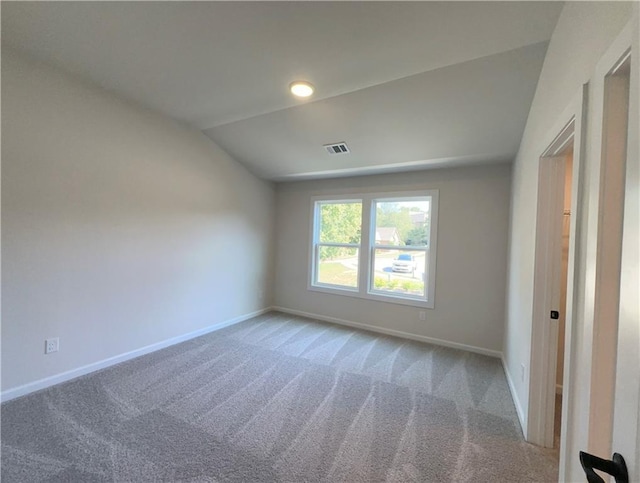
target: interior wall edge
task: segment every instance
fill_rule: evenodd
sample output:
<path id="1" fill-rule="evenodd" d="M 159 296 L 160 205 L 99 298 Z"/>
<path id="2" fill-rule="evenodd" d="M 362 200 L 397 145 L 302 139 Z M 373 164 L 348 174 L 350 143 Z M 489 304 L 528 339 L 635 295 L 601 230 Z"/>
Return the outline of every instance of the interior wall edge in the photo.
<path id="1" fill-rule="evenodd" d="M 526 440 L 528 431 L 527 422 L 524 411 L 517 392 L 512 378 L 510 373 L 508 369 L 508 365 L 503 354 L 501 360 L 502 365 L 507 381 L 511 396 L 515 406 L 519 422 L 520 422 L 521 429 Z"/>

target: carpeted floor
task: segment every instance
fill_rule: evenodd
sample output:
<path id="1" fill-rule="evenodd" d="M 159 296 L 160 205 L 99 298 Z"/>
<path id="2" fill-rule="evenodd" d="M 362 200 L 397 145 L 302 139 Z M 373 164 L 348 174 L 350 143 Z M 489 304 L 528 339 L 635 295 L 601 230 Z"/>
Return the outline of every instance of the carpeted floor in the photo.
<path id="1" fill-rule="evenodd" d="M 2 405 L 2 481 L 119 481 L 339 481 L 343 482 L 412 481 L 556 481 L 557 463 L 553 452 L 524 443 L 499 359 L 360 331 L 274 312 Z"/>

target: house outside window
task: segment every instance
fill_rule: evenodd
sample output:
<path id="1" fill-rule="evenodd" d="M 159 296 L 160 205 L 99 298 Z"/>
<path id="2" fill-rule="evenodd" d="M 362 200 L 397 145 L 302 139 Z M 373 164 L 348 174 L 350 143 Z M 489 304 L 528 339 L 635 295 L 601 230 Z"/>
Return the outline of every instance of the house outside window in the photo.
<path id="1" fill-rule="evenodd" d="M 394 227 L 380 227 L 375 230 L 375 242 L 390 245 L 400 245 L 400 236 L 397 229 Z"/>

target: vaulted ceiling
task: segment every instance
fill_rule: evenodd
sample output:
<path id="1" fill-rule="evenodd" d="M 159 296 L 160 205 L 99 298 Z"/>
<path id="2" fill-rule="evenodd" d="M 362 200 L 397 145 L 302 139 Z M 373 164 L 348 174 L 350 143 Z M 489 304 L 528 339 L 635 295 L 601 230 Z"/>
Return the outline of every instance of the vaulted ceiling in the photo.
<path id="1" fill-rule="evenodd" d="M 511 160 L 518 148 L 548 43 L 562 5 L 556 2 L 2 2 L 2 43 L 90 80 L 119 95 L 200 129 L 261 178 L 281 180 L 323 177 Z M 315 84 L 316 94 L 306 101 L 294 99 L 287 90 L 290 81 L 304 79 Z M 331 157 L 322 145 L 344 140 L 352 152 Z"/>

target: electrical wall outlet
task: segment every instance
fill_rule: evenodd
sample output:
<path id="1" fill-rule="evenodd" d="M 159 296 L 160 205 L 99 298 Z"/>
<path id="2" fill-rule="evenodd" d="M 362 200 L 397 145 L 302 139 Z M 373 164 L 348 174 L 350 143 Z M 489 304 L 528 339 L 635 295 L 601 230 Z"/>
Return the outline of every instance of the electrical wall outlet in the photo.
<path id="1" fill-rule="evenodd" d="M 521 381 L 524 382 L 525 380 L 525 365 L 523 364 L 521 364 Z"/>
<path id="2" fill-rule="evenodd" d="M 426 311 L 419 311 L 419 320 L 422 321 L 426 321 Z"/>
<path id="3" fill-rule="evenodd" d="M 59 350 L 59 338 L 55 338 L 46 339 L 45 341 L 45 354 L 56 352 Z"/>

